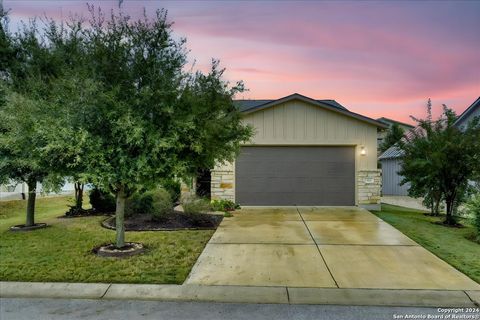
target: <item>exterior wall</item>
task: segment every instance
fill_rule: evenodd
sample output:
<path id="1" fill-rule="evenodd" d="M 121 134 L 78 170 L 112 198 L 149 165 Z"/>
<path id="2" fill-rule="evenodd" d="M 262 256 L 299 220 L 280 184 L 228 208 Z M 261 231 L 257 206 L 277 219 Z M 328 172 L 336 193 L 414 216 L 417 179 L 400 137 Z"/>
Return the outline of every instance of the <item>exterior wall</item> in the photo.
<path id="1" fill-rule="evenodd" d="M 381 188 L 381 169 L 375 169 L 373 170 L 364 170 L 358 171 L 357 176 L 358 205 L 365 208 L 369 209 L 380 210 L 380 200 L 381 196 L 380 192 Z"/>
<path id="2" fill-rule="evenodd" d="M 377 127 L 359 120 L 297 100 L 293 100 L 276 106 L 248 114 L 244 114 L 243 122 L 252 125 L 255 130 L 255 135 L 248 145 L 272 145 L 295 146 L 315 145 L 320 146 L 355 146 L 356 150 L 355 163 L 356 161 L 357 184 L 356 188 L 357 192 L 356 203 L 368 201 L 370 205 L 375 199 L 379 204 L 381 183 L 380 178 L 373 178 L 376 185 L 368 184 L 368 191 L 363 185 L 361 189 L 358 181 L 365 178 L 362 172 L 368 172 L 368 176 L 373 175 L 380 175 L 377 165 Z M 216 166 L 212 171 L 212 199 L 221 198 L 235 200 L 235 168 L 234 164 Z M 360 197 L 360 190 L 367 194 L 373 194 L 364 199 Z M 366 155 L 360 155 L 362 147 L 366 149 Z"/>
<path id="3" fill-rule="evenodd" d="M 398 173 L 401 168 L 401 160 L 397 158 L 395 159 L 385 159 L 381 160 L 382 168 L 382 195 L 408 196 L 409 184 L 400 185 L 402 178 Z"/>
<path id="4" fill-rule="evenodd" d="M 377 148 L 376 144 L 377 132 L 376 126 L 306 103 L 299 100 L 295 100 L 245 115 L 244 122 L 251 125 L 255 128 L 256 133 L 251 142 L 252 145 L 347 145 L 365 146 L 367 152 L 367 156 L 360 156 L 358 151 L 357 166 L 358 170 L 377 169 Z"/>
<path id="5" fill-rule="evenodd" d="M 217 165 L 211 173 L 211 199 L 225 199 L 235 201 L 235 194 L 234 183 L 235 179 L 234 174 L 234 163 L 226 163 L 228 164 Z"/>

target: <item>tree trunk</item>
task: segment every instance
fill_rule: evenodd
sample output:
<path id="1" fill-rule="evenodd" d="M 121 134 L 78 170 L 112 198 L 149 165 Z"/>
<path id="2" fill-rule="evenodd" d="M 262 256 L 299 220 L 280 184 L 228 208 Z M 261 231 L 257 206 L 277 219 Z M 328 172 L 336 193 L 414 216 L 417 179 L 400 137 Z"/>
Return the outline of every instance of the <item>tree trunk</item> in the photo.
<path id="1" fill-rule="evenodd" d="M 436 198 L 438 199 L 435 199 L 434 211 L 434 215 L 437 216 L 441 215 L 440 214 L 439 210 L 441 198 Z"/>
<path id="2" fill-rule="evenodd" d="M 453 200 L 449 198 L 448 198 L 444 200 L 446 201 L 446 217 L 445 224 L 452 225 L 456 224 L 452 214 L 453 208 Z"/>
<path id="3" fill-rule="evenodd" d="M 32 226 L 35 224 L 34 217 L 35 210 L 36 190 L 36 180 L 34 179 L 29 179 L 27 183 L 28 185 L 28 199 L 27 204 L 26 221 L 25 226 Z"/>
<path id="4" fill-rule="evenodd" d="M 82 209 L 83 203 L 83 198 L 84 184 L 79 182 L 75 182 L 74 184 L 75 190 L 75 207 L 78 209 Z"/>
<path id="5" fill-rule="evenodd" d="M 125 246 L 125 232 L 124 221 L 125 205 L 126 199 L 125 190 L 123 186 L 117 191 L 116 198 L 116 247 L 121 248 Z"/>

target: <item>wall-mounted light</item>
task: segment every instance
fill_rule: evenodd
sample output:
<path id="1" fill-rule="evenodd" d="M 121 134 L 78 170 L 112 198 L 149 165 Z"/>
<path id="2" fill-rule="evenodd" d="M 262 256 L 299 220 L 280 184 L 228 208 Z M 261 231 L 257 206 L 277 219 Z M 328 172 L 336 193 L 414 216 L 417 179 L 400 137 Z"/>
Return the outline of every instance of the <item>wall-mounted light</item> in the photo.
<path id="1" fill-rule="evenodd" d="M 365 156 L 367 154 L 365 146 L 361 146 L 360 154 L 361 156 Z"/>

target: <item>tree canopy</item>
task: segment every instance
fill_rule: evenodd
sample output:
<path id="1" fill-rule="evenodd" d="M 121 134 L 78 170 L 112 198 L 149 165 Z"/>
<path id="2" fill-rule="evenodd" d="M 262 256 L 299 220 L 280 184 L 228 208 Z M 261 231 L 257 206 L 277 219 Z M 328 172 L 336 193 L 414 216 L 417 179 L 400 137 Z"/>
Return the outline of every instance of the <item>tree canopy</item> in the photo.
<path id="1" fill-rule="evenodd" d="M 82 20 L 72 20 L 65 24 L 57 24 L 51 20 L 40 32 L 34 23 L 15 36 L 5 32 L 6 39 L 17 58 L 9 60 L 4 70 L 8 76 L 2 87 L 12 92 L 11 98 L 6 99 L 5 117 L 10 117 L 15 125 L 28 121 L 35 122 L 29 128 L 34 135 L 34 143 L 10 143 L 8 151 L 13 146 L 22 148 L 22 154 L 17 157 L 30 165 L 35 163 L 27 152 L 38 151 L 40 163 L 37 167 L 54 176 L 69 176 L 81 181 L 89 181 L 114 193 L 117 200 L 116 219 L 117 233 L 116 247 L 125 246 L 123 220 L 126 199 L 139 189 L 152 187 L 164 180 L 193 174 L 200 168 L 212 168 L 215 163 L 233 160 L 241 143 L 248 140 L 253 133 L 250 127 L 242 124 L 240 114 L 233 105 L 233 95 L 244 90 L 242 81 L 231 85 L 223 79 L 224 71 L 216 60 L 212 60 L 211 70 L 207 73 L 189 71 L 185 39 L 176 39 L 172 34 L 172 27 L 165 10 L 158 10 L 152 18 L 146 16 L 135 21 L 120 13 L 107 15 L 90 5 L 91 17 L 87 24 Z M 30 109 L 14 113 L 14 98 L 22 102 L 22 106 Z M 18 129 L 15 134 L 24 139 L 30 139 L 26 131 Z M 1 163 L 11 163 L 13 156 L 3 153 Z M 13 126 L 2 129 L 13 133 Z"/>
<path id="2" fill-rule="evenodd" d="M 456 116 L 454 111 L 443 105 L 443 112 L 439 119 L 432 121 L 431 110 L 431 104 L 429 100 L 428 107 L 428 117 L 424 119 L 415 119 L 419 126 L 405 139 L 400 141 L 399 146 L 403 151 L 402 166 L 399 174 L 403 176 L 403 183 L 409 182 L 411 186 L 409 191 L 412 196 L 429 196 L 438 202 L 443 198 L 446 203 L 446 223 L 451 224 L 455 223 L 452 213 L 467 188 L 469 179 L 473 178 L 479 164 L 476 158 L 480 152 L 480 130 L 479 119 L 473 120 L 464 132 L 455 127 Z"/>
<path id="3" fill-rule="evenodd" d="M 22 30 L 14 34 L 8 33 L 6 14 L 2 11 L 2 27 L 0 31 L 1 51 L 6 54 L 2 56 L 0 67 L 1 82 L 0 89 L 2 96 L 0 100 L 0 164 L 0 182 L 10 179 L 27 183 L 29 188 L 29 199 L 27 210 L 26 226 L 34 226 L 34 214 L 36 187 L 38 182 L 43 182 L 44 186 L 57 186 L 60 180 L 50 169 L 47 160 L 44 156 L 43 151 L 47 143 L 43 134 L 48 129 L 43 124 L 47 118 L 45 112 L 48 108 L 47 96 L 50 91 L 50 82 L 56 77 L 57 65 L 46 41 L 39 33 L 35 22 L 24 26 Z"/>
<path id="4" fill-rule="evenodd" d="M 396 123 L 394 123 L 388 130 L 386 135 L 382 143 L 379 147 L 379 149 L 382 153 L 384 152 L 392 146 L 396 144 L 402 138 L 404 134 L 404 130 Z"/>

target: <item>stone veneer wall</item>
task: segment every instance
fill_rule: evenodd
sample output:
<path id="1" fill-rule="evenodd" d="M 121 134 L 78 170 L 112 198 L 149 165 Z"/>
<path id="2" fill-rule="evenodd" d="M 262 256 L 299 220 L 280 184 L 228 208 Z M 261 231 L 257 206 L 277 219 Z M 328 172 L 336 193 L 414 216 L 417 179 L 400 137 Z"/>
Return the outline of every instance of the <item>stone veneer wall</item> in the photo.
<path id="1" fill-rule="evenodd" d="M 368 209 L 380 209 L 381 189 L 381 169 L 377 169 L 373 170 L 364 170 L 358 171 L 357 176 L 358 200 L 358 204 L 360 207 L 364 207 Z"/>
<path id="2" fill-rule="evenodd" d="M 211 172 L 211 199 L 227 199 L 233 201 L 235 197 L 234 188 L 234 164 L 226 164 L 219 167 L 214 168 Z"/>

